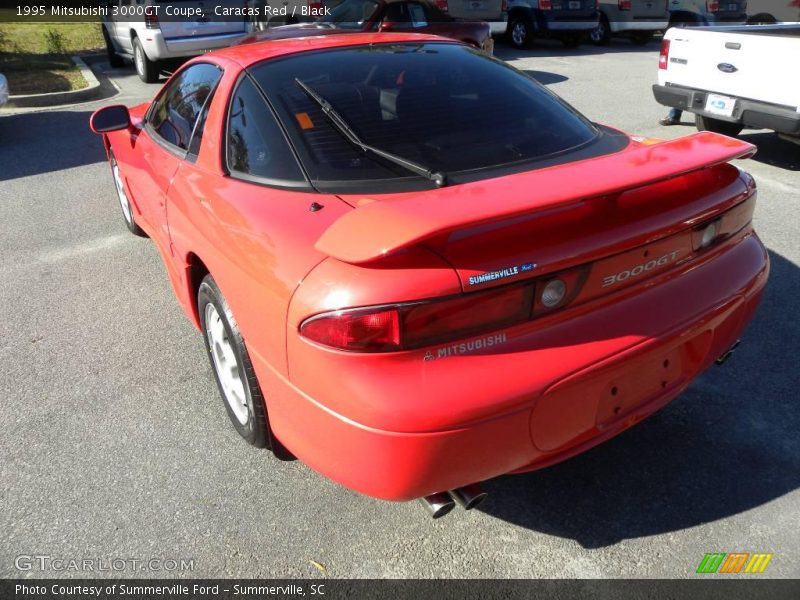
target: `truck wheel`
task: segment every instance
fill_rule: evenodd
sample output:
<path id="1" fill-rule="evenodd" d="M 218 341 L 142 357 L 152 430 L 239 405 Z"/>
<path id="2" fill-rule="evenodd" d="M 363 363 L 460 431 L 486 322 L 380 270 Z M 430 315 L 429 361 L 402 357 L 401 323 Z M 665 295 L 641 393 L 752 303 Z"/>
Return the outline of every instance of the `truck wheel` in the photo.
<path id="1" fill-rule="evenodd" d="M 156 61 L 152 61 L 148 58 L 138 37 L 135 37 L 132 42 L 134 59 L 134 63 L 137 73 L 142 81 L 146 83 L 155 83 L 159 81 L 160 71 L 159 63 Z"/>
<path id="2" fill-rule="evenodd" d="M 695 116 L 696 128 L 700 131 L 708 131 L 734 137 L 738 135 L 743 130 L 743 125 L 739 123 L 729 122 L 704 116 L 698 114 Z"/>
<path id="3" fill-rule="evenodd" d="M 609 44 L 611 40 L 610 24 L 607 18 L 603 13 L 600 18 L 597 27 L 590 32 L 589 37 L 592 43 L 599 46 L 605 46 Z"/>
<path id="4" fill-rule="evenodd" d="M 519 49 L 523 49 L 532 45 L 534 36 L 534 30 L 532 22 L 527 18 L 523 16 L 515 16 L 509 24 L 507 34 L 508 41 L 512 47 Z"/>
<path id="5" fill-rule="evenodd" d="M 752 16 L 747 20 L 747 24 L 776 24 L 777 22 L 775 18 L 771 14 L 761 13 L 756 15 Z"/>
<path id="6" fill-rule="evenodd" d="M 257 447 L 265 447 L 269 445 L 269 436 L 266 419 L 264 401 L 244 342 L 235 319 L 228 304 L 211 275 L 206 275 L 199 287 L 197 301 L 197 305 L 206 347 L 213 371 L 229 417 L 237 432 L 250 444 Z"/>
<path id="7" fill-rule="evenodd" d="M 636 32 L 631 35 L 631 42 L 636 45 L 643 46 L 649 43 L 653 38 L 653 32 Z"/>
<path id="8" fill-rule="evenodd" d="M 564 47 L 571 49 L 578 48 L 582 42 L 583 36 L 582 34 L 569 34 L 562 37 L 561 41 Z"/>
<path id="9" fill-rule="evenodd" d="M 103 36 L 110 65 L 113 68 L 119 68 L 124 66 L 124 61 L 121 56 L 117 54 L 109 35 L 105 27 L 102 27 Z"/>

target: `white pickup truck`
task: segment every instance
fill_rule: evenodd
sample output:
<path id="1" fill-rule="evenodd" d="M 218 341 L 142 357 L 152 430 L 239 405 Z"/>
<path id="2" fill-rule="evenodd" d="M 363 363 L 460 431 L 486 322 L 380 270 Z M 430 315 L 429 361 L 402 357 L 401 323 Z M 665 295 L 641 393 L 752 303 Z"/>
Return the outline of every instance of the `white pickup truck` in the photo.
<path id="1" fill-rule="evenodd" d="M 744 128 L 770 129 L 794 141 L 800 141 L 800 77 L 797 72 L 796 61 L 800 54 L 800 26 L 795 24 L 697 28 L 670 28 L 664 36 L 659 61 L 658 84 L 653 86 L 654 97 L 661 104 L 695 113 L 697 128 L 735 136 Z"/>

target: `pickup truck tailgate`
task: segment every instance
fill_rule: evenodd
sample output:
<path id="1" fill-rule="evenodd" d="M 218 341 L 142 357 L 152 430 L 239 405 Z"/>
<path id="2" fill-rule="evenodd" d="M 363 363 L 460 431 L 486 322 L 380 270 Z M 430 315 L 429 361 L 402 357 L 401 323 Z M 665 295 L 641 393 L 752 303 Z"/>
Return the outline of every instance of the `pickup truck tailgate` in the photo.
<path id="1" fill-rule="evenodd" d="M 686 28 L 671 28 L 664 37 L 670 41 L 667 69 L 659 70 L 659 81 L 661 85 L 673 84 L 746 99 L 755 100 L 796 108 L 800 102 L 800 78 L 796 77 L 792 65 L 800 49 L 800 36 L 770 32 L 759 33 L 757 27 L 746 33 L 739 28 L 732 28 L 728 31 Z"/>

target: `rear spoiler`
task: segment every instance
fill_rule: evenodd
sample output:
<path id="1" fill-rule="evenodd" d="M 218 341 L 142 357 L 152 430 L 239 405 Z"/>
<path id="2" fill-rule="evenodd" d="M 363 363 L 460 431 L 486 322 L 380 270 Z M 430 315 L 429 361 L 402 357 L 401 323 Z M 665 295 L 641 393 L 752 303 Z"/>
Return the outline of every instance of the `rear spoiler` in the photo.
<path id="1" fill-rule="evenodd" d="M 755 145 L 710 132 L 700 132 L 683 138 L 649 145 L 631 145 L 623 151 L 603 156 L 495 179 L 416 193 L 399 194 L 379 201 L 366 201 L 331 224 L 314 245 L 317 250 L 339 260 L 350 263 L 366 263 L 433 237 L 466 227 L 517 217 L 595 197 L 605 196 L 652 184 L 694 171 L 724 163 L 737 158 L 749 158 L 756 153 Z"/>

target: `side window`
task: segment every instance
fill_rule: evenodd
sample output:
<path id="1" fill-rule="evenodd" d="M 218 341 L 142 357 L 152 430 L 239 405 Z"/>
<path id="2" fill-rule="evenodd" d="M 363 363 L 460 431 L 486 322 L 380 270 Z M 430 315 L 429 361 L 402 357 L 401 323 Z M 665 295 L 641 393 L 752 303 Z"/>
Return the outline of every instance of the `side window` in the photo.
<path id="1" fill-rule="evenodd" d="M 249 77 L 244 77 L 231 100 L 227 133 L 226 149 L 228 170 L 233 173 L 286 182 L 305 182 L 304 177 L 290 148 L 271 110 Z M 303 115 L 296 115 L 300 120 Z M 308 120 L 308 115 L 303 116 Z"/>
<path id="2" fill-rule="evenodd" d="M 428 24 L 426 18 L 425 10 L 422 5 L 415 3 L 409 3 L 408 8 L 410 19 L 413 27 L 426 27 Z"/>
<path id="3" fill-rule="evenodd" d="M 407 12 L 407 4 L 400 2 L 387 4 L 384 14 L 383 20 L 397 24 L 399 26 L 406 27 L 410 27 L 410 19 Z"/>
<path id="4" fill-rule="evenodd" d="M 148 115 L 148 123 L 162 140 L 183 150 L 187 150 L 199 115 L 214 89 L 223 72 L 217 67 L 206 62 L 189 66 L 167 85 L 155 102 Z"/>
<path id="5" fill-rule="evenodd" d="M 190 142 L 187 154 L 195 157 L 198 155 L 201 143 L 205 125 L 214 94 L 213 90 L 207 99 L 200 115 L 194 128 L 194 132 Z"/>

